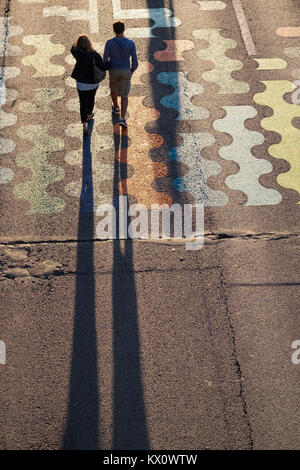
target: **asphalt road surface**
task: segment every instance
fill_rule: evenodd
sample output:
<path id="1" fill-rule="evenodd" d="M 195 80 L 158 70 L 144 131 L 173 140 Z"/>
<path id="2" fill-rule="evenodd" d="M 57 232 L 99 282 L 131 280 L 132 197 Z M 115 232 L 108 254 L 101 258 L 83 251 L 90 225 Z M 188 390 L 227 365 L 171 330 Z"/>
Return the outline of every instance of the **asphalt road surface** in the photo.
<path id="1" fill-rule="evenodd" d="M 1 304 L 0 329 L 0 449 L 299 449 L 299 395 L 300 363 L 291 344 L 300 339 L 299 247 L 300 159 L 300 0 L 230 0 L 216 1 L 170 0 L 75 0 L 71 2 L 48 0 L 1 0 L 0 177 L 0 272 Z M 89 33 L 101 55 L 105 41 L 112 36 L 112 22 L 117 19 L 126 21 L 127 35 L 136 42 L 140 65 L 132 80 L 127 131 L 121 132 L 111 114 L 108 79 L 101 83 L 97 95 L 95 119 L 90 122 L 89 135 L 83 139 L 76 88 L 70 76 L 74 63 L 69 49 L 79 33 Z M 187 251 L 183 240 L 100 240 L 95 230 L 100 219 L 97 207 L 104 202 L 118 208 L 119 194 L 128 195 L 128 204 L 205 205 L 205 241 L 203 249 Z"/>

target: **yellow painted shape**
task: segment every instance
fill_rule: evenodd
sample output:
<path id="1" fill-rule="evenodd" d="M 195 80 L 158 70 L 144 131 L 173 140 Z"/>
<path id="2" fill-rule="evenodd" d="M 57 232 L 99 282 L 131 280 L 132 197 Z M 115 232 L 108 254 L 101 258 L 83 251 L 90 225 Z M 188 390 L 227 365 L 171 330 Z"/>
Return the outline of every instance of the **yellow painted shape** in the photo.
<path id="1" fill-rule="evenodd" d="M 32 66 L 37 70 L 33 77 L 39 77 L 58 76 L 63 75 L 65 71 L 64 67 L 60 65 L 56 65 L 51 62 L 51 58 L 57 55 L 63 54 L 65 50 L 64 46 L 60 44 L 55 44 L 51 42 L 52 34 L 48 35 L 36 35 L 24 36 L 23 41 L 26 45 L 33 46 L 37 49 L 35 54 L 27 56 L 22 59 L 23 64 L 27 66 Z"/>
<path id="2" fill-rule="evenodd" d="M 281 143 L 271 145 L 268 152 L 274 157 L 284 159 L 289 162 L 291 168 L 288 172 L 280 174 L 277 179 L 278 182 L 282 187 L 296 190 L 300 195 L 300 130 L 294 127 L 291 122 L 295 118 L 300 116 L 300 107 L 295 104 L 289 104 L 283 98 L 284 94 L 294 91 L 295 87 L 292 82 L 285 80 L 276 80 L 272 81 L 265 81 L 261 82 L 267 87 L 265 91 L 254 96 L 254 100 L 257 104 L 272 107 L 274 114 L 270 117 L 264 118 L 261 122 L 262 127 L 269 131 L 274 131 L 280 134 L 282 138 Z"/>
<path id="3" fill-rule="evenodd" d="M 35 97 L 33 102 L 25 101 L 20 102 L 17 108 L 20 111 L 26 113 L 51 112 L 55 110 L 50 106 L 51 102 L 58 100 L 63 98 L 65 93 L 63 88 L 41 88 L 36 91 Z"/>
<path id="4" fill-rule="evenodd" d="M 254 59 L 258 64 L 259 65 L 256 70 L 275 70 L 284 69 L 287 67 L 287 63 L 284 59 L 278 58 L 256 58 Z"/>

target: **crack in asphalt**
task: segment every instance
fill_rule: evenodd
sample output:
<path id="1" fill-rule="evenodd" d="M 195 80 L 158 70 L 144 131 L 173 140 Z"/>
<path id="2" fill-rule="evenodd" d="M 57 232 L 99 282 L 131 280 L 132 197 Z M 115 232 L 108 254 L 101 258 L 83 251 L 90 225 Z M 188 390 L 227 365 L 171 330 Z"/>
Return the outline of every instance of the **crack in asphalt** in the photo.
<path id="1" fill-rule="evenodd" d="M 33 274 L 30 268 L 20 267 L 19 265 L 15 265 L 6 270 L 0 271 L 0 281 L 11 280 L 18 278 L 35 279 L 50 279 L 54 277 L 66 276 L 70 276 L 74 275 L 79 276 L 90 276 L 90 272 L 79 272 L 75 270 L 64 271 L 63 268 L 58 268 L 50 272 L 39 274 Z M 163 269 L 151 268 L 147 269 L 127 270 L 124 265 L 124 269 L 118 270 L 114 269 L 103 271 L 94 272 L 94 276 L 98 274 L 102 276 L 106 275 L 110 275 L 114 272 L 123 273 L 125 274 L 130 272 L 134 272 L 138 274 L 155 272 L 156 273 L 172 273 L 185 271 L 192 272 L 199 272 L 199 267 L 192 268 L 174 269 Z M 214 266 L 210 267 L 205 267 L 200 270 L 202 272 L 217 269 L 217 267 Z"/>
<path id="2" fill-rule="evenodd" d="M 253 430 L 251 426 L 251 422 L 248 410 L 244 387 L 244 378 L 238 356 L 236 342 L 236 336 L 235 329 L 232 322 L 231 317 L 228 301 L 225 289 L 226 283 L 224 279 L 224 274 L 223 269 L 219 266 L 219 276 L 221 293 L 223 298 L 227 318 L 229 327 L 229 331 L 232 342 L 232 355 L 234 362 L 236 373 L 238 377 L 239 387 L 239 395 L 241 399 L 244 413 L 244 419 L 246 423 L 248 429 L 249 435 L 248 434 L 249 449 L 253 450 L 254 446 L 253 437 Z"/>
<path id="3" fill-rule="evenodd" d="M 204 240 L 210 242 L 219 242 L 227 240 L 253 240 L 274 241 L 286 239 L 296 238 L 300 236 L 300 232 L 261 232 L 261 233 L 242 231 L 220 231 L 216 232 L 204 233 Z M 95 238 L 85 239 L 75 239 L 71 238 L 69 239 L 59 239 L 37 240 L 14 240 L 0 241 L 0 247 L 15 246 L 60 244 L 95 243 L 113 243 L 113 240 L 103 240 Z M 195 238 L 189 239 L 185 238 L 181 239 L 161 239 L 134 239 L 133 242 L 144 243 L 150 244 L 149 243 L 165 245 L 184 245 L 188 242 L 195 241 Z"/>

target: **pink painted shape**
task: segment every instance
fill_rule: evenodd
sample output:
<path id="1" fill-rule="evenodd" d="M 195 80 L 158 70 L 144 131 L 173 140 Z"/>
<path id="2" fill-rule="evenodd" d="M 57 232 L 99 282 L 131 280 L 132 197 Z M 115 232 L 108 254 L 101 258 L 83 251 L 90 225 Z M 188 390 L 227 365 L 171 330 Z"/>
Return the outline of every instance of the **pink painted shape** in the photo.
<path id="1" fill-rule="evenodd" d="M 300 27 L 280 27 L 279 29 L 278 27 L 276 31 L 277 35 L 278 35 L 282 37 L 300 37 Z"/>
<path id="2" fill-rule="evenodd" d="M 167 47 L 164 50 L 155 52 L 154 57 L 155 60 L 164 62 L 167 61 L 173 62 L 174 61 L 178 62 L 179 61 L 184 61 L 182 53 L 186 51 L 192 50 L 195 46 L 194 42 L 190 40 L 163 40 Z"/>

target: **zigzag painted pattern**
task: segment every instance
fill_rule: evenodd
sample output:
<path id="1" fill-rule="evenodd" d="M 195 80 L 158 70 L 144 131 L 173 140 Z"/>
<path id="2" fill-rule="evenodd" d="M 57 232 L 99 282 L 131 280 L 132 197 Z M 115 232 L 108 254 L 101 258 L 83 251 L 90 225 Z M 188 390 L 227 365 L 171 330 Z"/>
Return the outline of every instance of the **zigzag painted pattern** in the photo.
<path id="1" fill-rule="evenodd" d="M 254 96 L 254 101 L 259 105 L 272 107 L 273 112 L 273 116 L 262 119 L 261 124 L 264 129 L 277 132 L 282 138 L 280 143 L 271 145 L 268 152 L 274 157 L 285 159 L 290 165 L 290 171 L 280 174 L 277 179 L 279 185 L 285 188 L 295 189 L 300 195 L 300 149 L 299 145 L 300 131 L 292 125 L 291 121 L 295 118 L 300 116 L 300 109 L 298 105 L 288 103 L 283 99 L 284 94 L 294 90 L 294 86 L 292 82 L 286 80 L 262 81 L 266 87 L 265 91 Z"/>
<path id="2" fill-rule="evenodd" d="M 207 41 L 209 45 L 207 49 L 198 51 L 197 55 L 203 60 L 209 61 L 214 63 L 214 69 L 202 73 L 203 80 L 216 83 L 220 86 L 219 94 L 247 93 L 250 89 L 249 85 L 245 82 L 236 80 L 231 77 L 232 72 L 243 68 L 243 64 L 241 61 L 227 57 L 225 53 L 227 50 L 235 48 L 237 44 L 235 40 L 224 38 L 220 33 L 221 29 L 199 29 L 192 32 L 194 38 Z"/>
<path id="3" fill-rule="evenodd" d="M 184 176 L 175 178 L 173 185 L 177 190 L 187 192 L 194 197 L 195 204 L 203 204 L 206 206 L 222 206 L 227 204 L 228 198 L 226 194 L 220 191 L 216 191 L 212 189 L 207 185 L 207 181 L 210 176 L 219 174 L 222 170 L 221 166 L 215 161 L 205 159 L 200 153 L 203 149 L 214 144 L 215 140 L 211 134 L 207 133 L 179 133 L 185 142 L 179 147 L 172 148 L 169 152 L 169 158 L 173 160 L 182 162 L 188 166 L 188 171 Z"/>
<path id="4" fill-rule="evenodd" d="M 178 115 L 177 120 L 191 120 L 206 119 L 209 115 L 209 111 L 203 107 L 197 106 L 191 102 L 191 98 L 196 95 L 203 93 L 204 89 L 201 84 L 191 82 L 187 78 L 187 73 L 183 72 L 162 72 L 156 76 L 158 81 L 166 85 L 170 85 L 174 88 L 174 92 L 171 95 L 165 96 L 161 99 L 161 104 L 167 108 L 172 108 L 178 111 Z"/>
<path id="5" fill-rule="evenodd" d="M 24 183 L 17 184 L 13 191 L 16 197 L 26 199 L 30 204 L 29 214 L 47 214 L 58 213 L 62 211 L 65 205 L 64 201 L 58 197 L 54 197 L 47 192 L 47 187 L 52 183 L 63 179 L 65 173 L 63 168 L 49 163 L 48 158 L 49 153 L 59 151 L 64 149 L 64 142 L 62 139 L 53 137 L 48 134 L 48 127 L 41 125 L 28 125 L 18 129 L 17 134 L 22 139 L 28 140 L 35 145 L 30 151 L 16 157 L 18 166 L 30 169 L 32 176 L 30 180 Z"/>
<path id="6" fill-rule="evenodd" d="M 223 119 L 215 120 L 213 126 L 216 130 L 232 135 L 233 141 L 231 144 L 220 149 L 219 153 L 222 158 L 228 160 L 232 160 L 239 164 L 240 170 L 237 174 L 231 175 L 226 178 L 225 182 L 230 189 L 242 191 L 247 197 L 247 201 L 245 205 L 250 206 L 279 204 L 283 198 L 278 191 L 262 186 L 259 182 L 259 177 L 264 174 L 269 173 L 273 170 L 272 164 L 268 160 L 255 158 L 251 152 L 252 147 L 263 143 L 265 139 L 261 133 L 247 129 L 244 124 L 245 120 L 256 117 L 257 112 L 253 106 L 223 106 L 227 114 Z"/>

